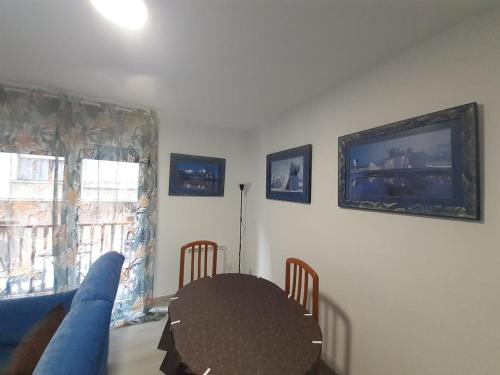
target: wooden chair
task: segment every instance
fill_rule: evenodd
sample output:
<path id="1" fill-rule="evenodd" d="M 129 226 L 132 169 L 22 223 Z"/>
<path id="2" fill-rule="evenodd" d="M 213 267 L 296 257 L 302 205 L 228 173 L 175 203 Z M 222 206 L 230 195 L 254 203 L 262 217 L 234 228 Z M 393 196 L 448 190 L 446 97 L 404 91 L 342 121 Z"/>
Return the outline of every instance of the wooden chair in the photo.
<path id="1" fill-rule="evenodd" d="M 309 278 L 312 278 L 312 315 L 315 320 L 318 321 L 319 285 L 319 277 L 313 268 L 303 261 L 296 258 L 288 258 L 286 261 L 286 277 L 285 284 L 286 282 L 285 293 L 306 308 L 307 307 L 309 287 Z M 293 280 L 291 280 L 291 269 L 293 269 Z"/>
<path id="2" fill-rule="evenodd" d="M 179 279 L 179 289 L 184 286 L 184 273 L 186 252 L 191 252 L 191 260 L 190 281 L 192 282 L 196 273 L 198 278 L 209 276 L 208 275 L 208 253 L 210 248 L 212 248 L 212 275 L 215 275 L 217 271 L 217 251 L 218 247 L 217 243 L 211 241 L 201 240 L 188 243 L 181 248 L 180 270 Z M 202 271 L 202 262 L 203 264 L 203 274 Z M 195 262 L 195 258 L 197 258 L 197 262 Z M 197 268 L 197 272 L 195 272 L 195 268 Z"/>

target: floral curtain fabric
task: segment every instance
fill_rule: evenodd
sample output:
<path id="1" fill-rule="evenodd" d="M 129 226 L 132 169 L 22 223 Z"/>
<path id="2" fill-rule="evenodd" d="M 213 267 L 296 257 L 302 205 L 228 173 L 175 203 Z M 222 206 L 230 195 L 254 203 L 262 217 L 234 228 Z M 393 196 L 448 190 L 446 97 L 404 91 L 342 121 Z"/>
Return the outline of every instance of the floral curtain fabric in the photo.
<path id="1" fill-rule="evenodd" d="M 42 90 L 0 85 L 0 167 L 8 170 L 10 175 L 0 188 L 0 298 L 13 296 L 62 291 L 78 287 L 92 262 L 105 251 L 116 250 L 124 254 L 126 258 L 113 314 L 113 325 L 118 326 L 149 319 L 152 305 L 153 273 L 157 218 L 157 155 L 158 121 L 154 111 L 122 107 Z"/>

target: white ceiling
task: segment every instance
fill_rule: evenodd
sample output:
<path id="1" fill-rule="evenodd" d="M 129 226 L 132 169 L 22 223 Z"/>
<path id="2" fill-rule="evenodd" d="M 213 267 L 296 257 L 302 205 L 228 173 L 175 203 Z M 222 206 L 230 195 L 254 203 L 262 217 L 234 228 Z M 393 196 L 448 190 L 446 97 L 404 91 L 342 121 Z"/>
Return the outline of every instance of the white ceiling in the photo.
<path id="1" fill-rule="evenodd" d="M 149 18 L 146 28 L 140 32 L 123 31 L 96 13 L 87 0 L 0 0 L 0 79 L 53 87 L 116 102 L 160 109 L 161 113 L 193 122 L 243 128 L 264 124 L 273 117 L 387 59 L 413 44 L 457 23 L 499 5 L 499 0 L 148 0 Z"/>

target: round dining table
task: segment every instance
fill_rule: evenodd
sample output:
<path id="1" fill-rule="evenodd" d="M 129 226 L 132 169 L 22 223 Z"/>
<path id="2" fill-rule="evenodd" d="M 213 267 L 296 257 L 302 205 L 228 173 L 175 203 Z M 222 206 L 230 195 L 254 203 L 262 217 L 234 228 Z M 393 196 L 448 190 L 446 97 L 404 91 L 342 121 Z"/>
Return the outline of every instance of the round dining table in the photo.
<path id="1" fill-rule="evenodd" d="M 167 352 L 159 370 L 168 375 L 308 375 L 317 374 L 322 346 L 322 334 L 318 324 L 304 307 L 288 296 L 274 283 L 259 277 L 243 274 L 220 274 L 199 279 L 181 288 L 171 300 L 169 307 L 169 318 L 161 338 L 158 348 Z"/>

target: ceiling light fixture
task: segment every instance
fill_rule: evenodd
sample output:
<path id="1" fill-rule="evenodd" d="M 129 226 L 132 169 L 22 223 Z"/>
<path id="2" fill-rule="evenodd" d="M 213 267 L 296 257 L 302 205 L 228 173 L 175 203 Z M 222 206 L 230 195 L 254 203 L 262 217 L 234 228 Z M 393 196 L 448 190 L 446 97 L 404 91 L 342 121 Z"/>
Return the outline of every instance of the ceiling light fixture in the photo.
<path id="1" fill-rule="evenodd" d="M 147 9 L 143 0 L 90 0 L 92 4 L 98 11 L 101 14 L 109 20 L 122 27 L 131 30 L 135 30 L 143 27 L 147 19 Z"/>

